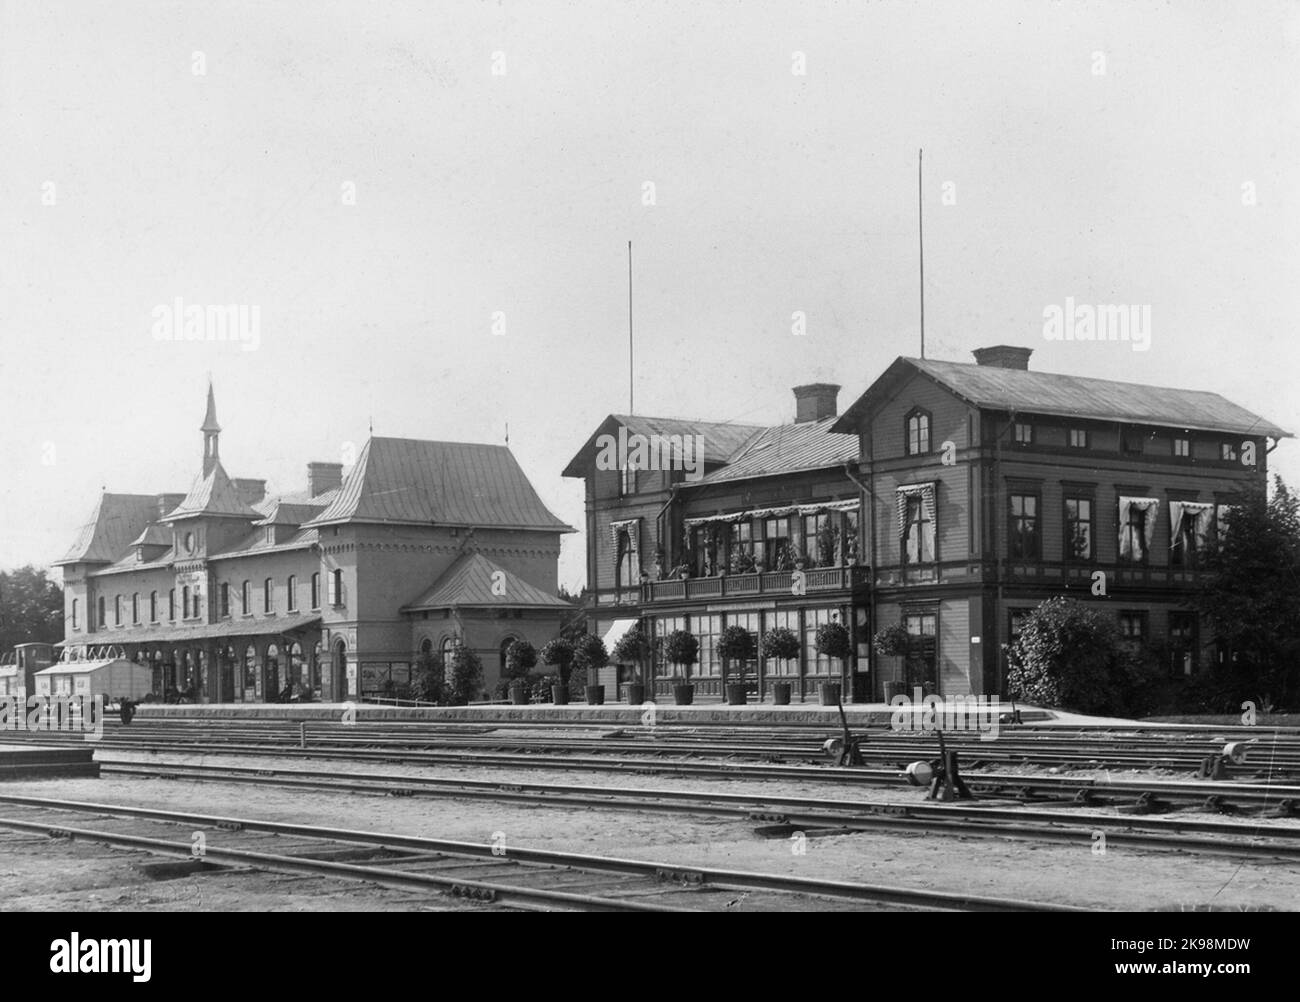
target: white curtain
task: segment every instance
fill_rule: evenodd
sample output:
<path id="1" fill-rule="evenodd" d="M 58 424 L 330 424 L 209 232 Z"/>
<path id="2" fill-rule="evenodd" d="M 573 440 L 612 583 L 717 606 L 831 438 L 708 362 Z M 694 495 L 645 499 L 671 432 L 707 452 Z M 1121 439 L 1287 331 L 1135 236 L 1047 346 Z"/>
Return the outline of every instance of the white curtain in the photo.
<path id="1" fill-rule="evenodd" d="M 1185 515 L 1190 525 L 1190 530 L 1195 540 L 1195 548 L 1199 551 L 1203 551 L 1209 532 L 1209 526 L 1213 506 L 1207 503 L 1170 501 L 1171 549 L 1177 544 Z"/>
<path id="2" fill-rule="evenodd" d="M 896 500 L 900 533 L 905 542 L 908 563 L 930 562 L 935 559 L 935 531 L 936 517 L 935 484 L 931 482 L 922 484 L 900 485 L 897 489 Z M 909 534 L 908 517 L 908 501 L 920 498 L 924 521 L 915 537 Z"/>
<path id="3" fill-rule="evenodd" d="M 1222 504 L 1217 506 L 1216 511 L 1217 533 L 1220 539 L 1225 535 L 1228 529 L 1233 511 L 1235 506 Z"/>
<path id="4" fill-rule="evenodd" d="M 1159 504 L 1159 499 L 1121 496 L 1119 500 L 1119 551 L 1121 559 L 1136 560 L 1149 551 L 1152 543 Z M 1134 511 L 1145 512 L 1145 520 L 1142 526 L 1142 537 L 1140 541 L 1130 524 Z"/>

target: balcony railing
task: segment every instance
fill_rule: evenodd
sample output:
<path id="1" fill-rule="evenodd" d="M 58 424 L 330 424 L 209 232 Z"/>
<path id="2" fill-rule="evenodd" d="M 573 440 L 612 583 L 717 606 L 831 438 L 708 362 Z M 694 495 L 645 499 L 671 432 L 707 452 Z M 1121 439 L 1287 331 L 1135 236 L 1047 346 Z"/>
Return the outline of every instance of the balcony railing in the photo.
<path id="1" fill-rule="evenodd" d="M 760 596 L 795 595 L 795 572 L 789 571 L 764 572 L 654 581 L 642 585 L 642 602 L 647 603 Z M 805 593 L 816 593 L 850 589 L 867 584 L 871 578 L 869 568 L 861 565 L 844 567 L 814 568 L 802 571 Z"/>

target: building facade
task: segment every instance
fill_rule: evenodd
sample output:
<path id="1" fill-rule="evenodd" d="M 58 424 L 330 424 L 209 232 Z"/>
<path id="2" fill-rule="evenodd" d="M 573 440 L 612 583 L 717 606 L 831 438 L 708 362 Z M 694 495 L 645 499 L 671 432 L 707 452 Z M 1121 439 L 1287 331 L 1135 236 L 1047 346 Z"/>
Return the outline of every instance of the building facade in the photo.
<path id="1" fill-rule="evenodd" d="M 268 497 L 264 480 L 229 478 L 221 461 L 214 395 L 209 387 L 201 469 L 189 492 L 151 495 L 105 493 L 59 566 L 64 570 L 65 648 L 79 652 L 115 647 L 128 659 L 151 665 L 157 698 L 213 702 L 254 702 L 301 698 L 339 700 L 391 694 L 409 681 L 412 664 L 423 654 L 445 659 L 458 644 L 476 651 L 484 663 L 484 691 L 500 677 L 505 647 L 518 638 L 540 643 L 555 635 L 568 604 L 556 597 L 560 535 L 573 530 L 547 510 L 507 447 L 371 436 L 349 471 L 334 463 L 308 463 L 306 490 Z"/>
<path id="2" fill-rule="evenodd" d="M 685 627 L 701 638 L 700 694 L 719 693 L 722 668 L 710 648 L 722 626 L 738 624 L 758 635 L 773 625 L 790 626 L 804 641 L 799 662 L 776 663 L 762 657 L 736 668 L 761 696 L 773 680 L 793 681 L 796 697 L 810 698 L 820 682 L 838 677 L 855 700 L 881 699 L 916 687 L 937 694 L 1005 694 L 1006 652 L 1026 614 L 1047 598 L 1062 594 L 1109 608 L 1126 636 L 1158 650 L 1172 675 L 1187 675 L 1226 656 L 1187 600 L 1200 583 L 1198 552 L 1225 526 L 1239 486 L 1266 480 L 1268 451 L 1288 433 L 1215 394 L 1029 371 L 1030 349 L 998 346 L 977 351 L 975 364 L 899 358 L 841 415 L 836 415 L 836 386 L 797 387 L 795 424 L 761 429 L 611 415 L 564 472 L 586 479 L 590 601 L 597 628 L 614 637 L 638 620 L 658 637 Z M 715 442 L 701 476 L 600 469 L 598 441 L 623 429 L 626 437 L 669 431 Z M 846 665 L 828 664 L 811 646 L 817 624 L 836 618 L 852 629 L 855 653 Z M 876 629 L 901 623 L 912 638 L 907 656 L 878 657 L 869 642 Z M 656 691 L 666 691 L 672 667 L 657 664 Z"/>

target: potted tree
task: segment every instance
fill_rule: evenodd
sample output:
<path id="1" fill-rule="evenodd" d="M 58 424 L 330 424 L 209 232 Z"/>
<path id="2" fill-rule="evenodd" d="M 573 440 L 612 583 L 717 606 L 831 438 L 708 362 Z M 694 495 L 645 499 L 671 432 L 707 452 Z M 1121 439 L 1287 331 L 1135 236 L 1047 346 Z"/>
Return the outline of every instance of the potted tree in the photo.
<path id="1" fill-rule="evenodd" d="M 734 659 L 743 663 L 753 658 L 756 652 L 755 637 L 740 625 L 732 625 L 723 630 L 718 639 L 716 649 L 724 664 L 724 673 Z M 746 688 L 744 682 L 734 683 L 729 678 L 726 687 L 726 697 L 729 705 L 744 705 L 746 701 Z"/>
<path id="2" fill-rule="evenodd" d="M 687 630 L 674 630 L 664 640 L 664 656 L 670 664 L 682 666 L 682 682 L 674 685 L 674 696 L 676 705 L 691 705 L 693 701 L 694 686 L 690 681 L 690 667 L 698 661 L 699 640 Z"/>
<path id="3" fill-rule="evenodd" d="M 537 652 L 533 645 L 524 640 L 516 640 L 507 648 L 505 668 L 509 682 L 509 694 L 512 705 L 527 705 L 529 696 L 527 681 L 527 676 L 537 663 Z"/>
<path id="4" fill-rule="evenodd" d="M 837 620 L 818 626 L 815 637 L 815 650 L 824 656 L 842 660 L 849 658 L 852 653 L 851 637 L 846 627 Z M 828 682 L 821 685 L 821 704 L 826 705 L 839 705 L 841 698 L 841 684 L 837 682 Z"/>
<path id="5" fill-rule="evenodd" d="M 768 630 L 763 636 L 762 643 L 764 657 L 779 661 L 788 661 L 798 658 L 800 651 L 800 640 L 793 630 L 785 627 L 775 627 Z M 786 705 L 790 704 L 791 686 L 789 682 L 778 681 L 773 683 L 773 705 Z"/>
<path id="6" fill-rule="evenodd" d="M 603 705 L 604 697 L 604 686 L 599 683 L 599 671 L 609 663 L 608 654 L 602 639 L 593 635 L 585 634 L 574 643 L 573 666 L 586 672 L 587 679 L 585 696 L 589 705 Z"/>
<path id="7" fill-rule="evenodd" d="M 627 702 L 632 705 L 638 705 L 644 702 L 646 697 L 646 687 L 644 683 L 644 666 L 651 653 L 650 640 L 638 624 L 629 629 L 614 646 L 612 657 L 615 662 L 632 665 L 636 681 L 627 684 Z"/>
<path id="8" fill-rule="evenodd" d="M 550 641 L 541 649 L 540 656 L 543 663 L 557 669 L 560 684 L 552 686 L 552 701 L 554 705 L 568 705 L 568 694 L 569 678 L 574 655 L 574 647 L 568 640 L 561 637 Z"/>
<path id="9" fill-rule="evenodd" d="M 902 621 L 889 626 L 884 627 L 873 636 L 872 645 L 876 654 L 882 657 L 897 658 L 906 658 L 911 650 L 912 638 Z M 906 692 L 906 682 L 900 678 L 883 681 L 882 697 L 889 702 L 898 695 Z"/>

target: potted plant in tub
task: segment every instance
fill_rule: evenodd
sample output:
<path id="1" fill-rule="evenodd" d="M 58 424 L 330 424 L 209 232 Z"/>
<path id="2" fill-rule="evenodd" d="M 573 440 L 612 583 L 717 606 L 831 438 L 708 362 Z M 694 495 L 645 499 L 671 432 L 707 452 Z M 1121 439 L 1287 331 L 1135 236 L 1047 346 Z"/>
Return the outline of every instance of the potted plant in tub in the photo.
<path id="1" fill-rule="evenodd" d="M 509 679 L 509 694 L 512 705 L 527 705 L 529 698 L 527 676 L 536 665 L 538 658 L 536 649 L 526 640 L 515 640 L 506 650 L 506 672 Z"/>
<path id="2" fill-rule="evenodd" d="M 556 669 L 559 679 L 559 684 L 552 687 L 552 701 L 554 705 L 568 705 L 568 694 L 569 678 L 574 655 L 573 645 L 565 638 L 557 638 L 548 642 L 541 650 L 540 656 L 543 663 Z"/>
<path id="3" fill-rule="evenodd" d="M 779 661 L 789 661 L 798 658 L 801 645 L 798 636 L 788 627 L 775 627 L 768 630 L 763 636 L 762 643 L 764 657 Z M 778 681 L 773 683 L 773 705 L 789 705 L 792 686 L 789 682 Z"/>
<path id="4" fill-rule="evenodd" d="M 615 644 L 612 654 L 614 662 L 633 665 L 633 677 L 636 681 L 627 684 L 627 702 L 632 705 L 638 705 L 644 702 L 646 697 L 646 687 L 644 683 L 644 666 L 651 653 L 651 646 L 649 638 L 639 625 L 634 625 Z"/>
<path id="5" fill-rule="evenodd" d="M 732 625 L 723 630 L 718 639 L 716 649 L 724 664 L 724 669 L 729 668 L 732 661 L 746 662 L 753 658 L 756 652 L 755 637 L 744 628 L 738 625 Z M 732 682 L 729 678 L 726 687 L 726 697 L 729 705 L 744 705 L 746 701 L 746 688 L 744 682 Z"/>
<path id="6" fill-rule="evenodd" d="M 694 686 L 690 681 L 690 668 L 698 660 L 699 640 L 687 630 L 674 630 L 664 639 L 664 655 L 667 661 L 682 668 L 682 683 L 674 685 L 674 696 L 676 705 L 690 705 L 693 701 Z"/>
<path id="7" fill-rule="evenodd" d="M 818 626 L 815 637 L 815 648 L 819 654 L 830 658 L 843 660 L 849 658 L 852 653 L 851 637 L 847 628 L 836 620 Z M 826 705 L 839 705 L 841 700 L 841 684 L 837 682 L 826 682 L 821 685 L 821 704 Z"/>
<path id="8" fill-rule="evenodd" d="M 586 673 L 586 702 L 591 705 L 602 705 L 604 701 L 604 686 L 599 683 L 599 671 L 610 663 L 603 639 L 586 633 L 574 643 L 573 666 Z"/>

